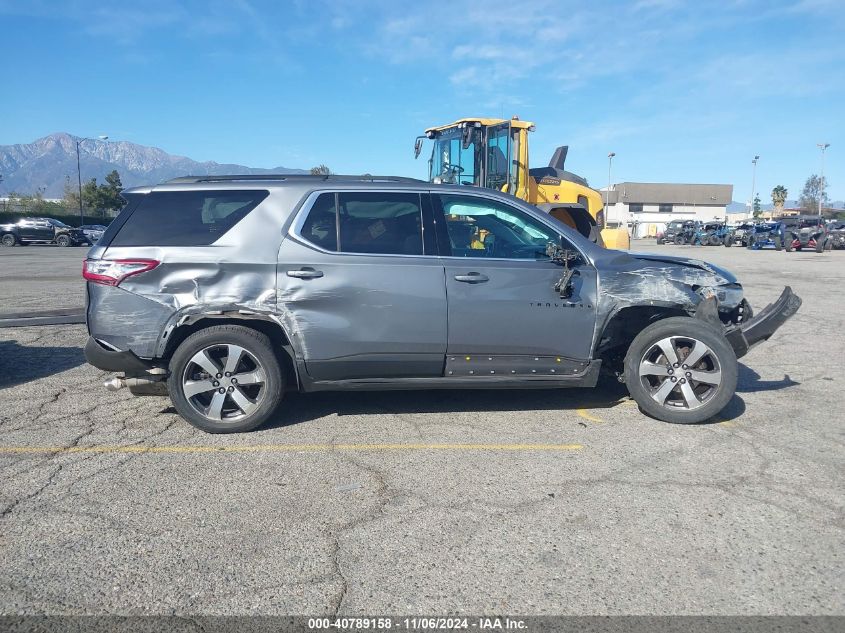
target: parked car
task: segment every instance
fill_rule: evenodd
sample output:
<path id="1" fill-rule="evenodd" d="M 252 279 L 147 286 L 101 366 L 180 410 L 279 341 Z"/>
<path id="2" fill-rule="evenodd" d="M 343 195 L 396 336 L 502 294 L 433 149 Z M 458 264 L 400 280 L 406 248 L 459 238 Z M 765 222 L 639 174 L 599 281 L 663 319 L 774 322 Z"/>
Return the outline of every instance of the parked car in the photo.
<path id="1" fill-rule="evenodd" d="M 763 222 L 755 224 L 749 232 L 746 241 L 746 248 L 753 250 L 760 250 L 766 248 L 771 247 L 778 251 L 782 250 L 786 239 L 785 229 L 783 223 L 775 220 L 770 222 Z"/>
<path id="2" fill-rule="evenodd" d="M 832 249 L 845 249 L 845 222 L 841 221 L 835 221 L 830 223 L 829 223 L 827 228 L 829 237 L 829 244 Z"/>
<path id="3" fill-rule="evenodd" d="M 32 243 L 50 243 L 65 247 L 70 246 L 92 245 L 91 241 L 83 231 L 69 226 L 58 220 L 52 218 L 26 217 L 12 223 L 0 225 L 0 245 L 8 247 L 15 246 L 16 244 L 25 245 Z"/>
<path id="4" fill-rule="evenodd" d="M 724 239 L 724 245 L 729 248 L 735 244 L 745 247 L 747 244 L 748 238 L 753 230 L 754 224 L 752 223 L 743 223 L 735 227 L 730 228 L 726 231 Z"/>
<path id="5" fill-rule="evenodd" d="M 97 242 L 101 238 L 107 227 L 103 225 L 95 224 L 87 224 L 79 227 L 88 238 L 92 244 Z"/>
<path id="6" fill-rule="evenodd" d="M 127 386 L 134 393 L 168 393 L 177 411 L 190 423 L 213 434 L 248 430 L 265 422 L 280 406 L 284 391 L 595 387 L 602 369 L 622 380 L 645 414 L 672 423 L 697 423 L 718 414 L 734 395 L 738 360 L 751 345 L 768 339 L 801 305 L 788 286 L 777 301 L 754 318 L 739 282 L 730 272 L 698 260 L 603 249 L 550 215 L 509 195 L 487 189 L 431 183 L 403 178 L 320 176 L 209 176 L 177 179 L 162 185 L 125 190 L 128 204 L 89 253 L 82 273 L 87 282 L 87 362 L 103 370 L 124 373 L 106 383 L 111 390 Z"/>
<path id="7" fill-rule="evenodd" d="M 685 244 L 689 242 L 697 226 L 697 222 L 690 220 L 673 220 L 667 224 L 666 228 L 662 234 L 658 234 L 657 239 L 658 244 L 670 243 L 681 244 Z"/>
<path id="8" fill-rule="evenodd" d="M 713 221 L 714 222 L 699 223 L 696 228 L 692 238 L 689 243 L 694 245 L 709 246 L 718 246 L 723 244 L 725 235 L 727 231 L 723 222 Z"/>
<path id="9" fill-rule="evenodd" d="M 824 249 L 830 250 L 832 243 L 828 244 L 828 234 L 826 225 L 821 217 L 814 215 L 798 216 L 782 219 L 786 230 L 787 251 L 796 250 L 811 249 L 821 253 Z"/>

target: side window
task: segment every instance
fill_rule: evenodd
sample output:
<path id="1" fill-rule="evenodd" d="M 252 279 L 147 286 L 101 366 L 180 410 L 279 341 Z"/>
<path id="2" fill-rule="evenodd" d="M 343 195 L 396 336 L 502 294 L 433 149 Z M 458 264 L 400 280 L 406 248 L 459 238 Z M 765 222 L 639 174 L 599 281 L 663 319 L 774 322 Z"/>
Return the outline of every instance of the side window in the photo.
<path id="1" fill-rule="evenodd" d="M 205 191 L 172 191 L 152 192 L 140 198 L 140 204 L 116 230 L 111 246 L 199 246 L 212 244 L 244 217 L 270 194 L 265 190 L 209 190 Z"/>
<path id="2" fill-rule="evenodd" d="M 424 255 L 420 195 L 415 193 L 365 192 L 342 192 L 337 195 L 338 203 L 337 213 L 340 241 L 338 250 L 346 253 Z"/>
<path id="3" fill-rule="evenodd" d="M 548 260 L 546 253 L 547 244 L 551 241 L 557 242 L 559 237 L 554 231 L 518 209 L 497 202 L 476 197 L 456 195 L 439 195 L 434 197 L 441 206 L 452 256 L 462 257 Z"/>
<path id="4" fill-rule="evenodd" d="M 302 237 L 312 243 L 326 250 L 337 251 L 337 230 L 336 193 L 324 193 L 319 196 L 308 213 L 300 232 Z"/>

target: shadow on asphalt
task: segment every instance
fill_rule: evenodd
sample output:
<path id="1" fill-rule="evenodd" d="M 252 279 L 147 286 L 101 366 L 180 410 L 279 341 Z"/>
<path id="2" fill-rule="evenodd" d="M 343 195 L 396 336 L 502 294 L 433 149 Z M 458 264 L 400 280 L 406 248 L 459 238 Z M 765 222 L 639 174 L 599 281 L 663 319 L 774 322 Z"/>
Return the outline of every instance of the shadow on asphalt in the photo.
<path id="1" fill-rule="evenodd" d="M 82 347 L 46 347 L 40 346 L 28 347 L 20 345 L 17 341 L 0 341 L 0 388 L 10 387 L 48 376 L 79 366 L 86 362 Z"/>
<path id="2" fill-rule="evenodd" d="M 799 382 L 792 380 L 788 374 L 784 374 L 784 378 L 780 380 L 774 380 L 766 381 L 760 380 L 760 376 L 756 371 L 739 362 L 738 369 L 737 391 L 743 393 L 749 393 L 779 390 L 800 384 Z"/>
<path id="3" fill-rule="evenodd" d="M 552 412 L 581 409 L 601 409 L 614 407 L 628 397 L 626 388 L 615 380 L 602 379 L 596 388 L 500 390 L 443 390 L 348 392 L 322 392 L 311 394 L 290 393 L 286 395 L 277 414 L 262 426 L 263 430 L 294 425 L 333 414 L 340 416 L 394 413 L 398 414 L 421 413 L 454 413 L 539 410 Z"/>

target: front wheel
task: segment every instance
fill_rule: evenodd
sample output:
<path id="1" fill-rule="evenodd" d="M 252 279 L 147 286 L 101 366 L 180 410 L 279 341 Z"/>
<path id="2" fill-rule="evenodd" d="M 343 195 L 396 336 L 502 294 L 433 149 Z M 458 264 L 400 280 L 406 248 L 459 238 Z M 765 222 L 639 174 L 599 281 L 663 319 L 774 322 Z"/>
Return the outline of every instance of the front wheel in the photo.
<path id="1" fill-rule="evenodd" d="M 733 246 L 735 239 L 733 235 L 726 235 L 724 243 L 725 247 L 729 247 Z"/>
<path id="2" fill-rule="evenodd" d="M 685 236 L 681 235 L 676 235 L 674 239 L 674 243 L 677 245 L 685 245 L 687 242 Z"/>
<path id="3" fill-rule="evenodd" d="M 273 414 L 284 394 L 284 378 L 270 339 L 264 334 L 246 327 L 231 325 L 220 325 L 207 328 L 193 334 L 180 344 L 170 362 L 168 389 L 173 404 L 181 416 L 194 426 L 209 433 L 228 433 L 249 431 L 261 425 Z"/>
<path id="4" fill-rule="evenodd" d="M 775 250 L 779 251 L 782 250 L 782 241 L 780 237 L 778 236 L 774 236 L 773 238 L 773 242 L 775 249 Z"/>
<path id="5" fill-rule="evenodd" d="M 66 235 L 61 235 L 56 238 L 56 244 L 61 247 L 69 247 L 71 243 L 70 237 Z"/>
<path id="6" fill-rule="evenodd" d="M 735 353 L 721 332 L 714 326 L 692 317 L 672 317 L 657 322 L 642 330 L 631 343 L 624 361 L 625 382 L 631 395 L 645 413 L 660 420 L 672 423 L 691 424 L 706 421 L 719 413 L 734 395 L 737 381 L 737 361 Z"/>

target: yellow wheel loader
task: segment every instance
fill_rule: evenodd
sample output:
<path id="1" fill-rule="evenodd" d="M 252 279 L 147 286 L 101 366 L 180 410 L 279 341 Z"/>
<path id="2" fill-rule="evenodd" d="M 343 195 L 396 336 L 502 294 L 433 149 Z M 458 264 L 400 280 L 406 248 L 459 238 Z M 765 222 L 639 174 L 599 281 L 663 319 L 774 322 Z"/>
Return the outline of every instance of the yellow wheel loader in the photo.
<path id="1" fill-rule="evenodd" d="M 495 189 L 509 193 L 536 206 L 597 242 L 609 248 L 628 249 L 630 245 L 627 228 L 605 229 L 605 215 L 601 195 L 595 190 L 589 187 L 585 179 L 565 170 L 564 165 L 568 148 L 563 146 L 556 149 L 547 167 L 529 168 L 528 133 L 535 130 L 534 124 L 515 117 L 511 120 L 487 118 L 465 118 L 448 125 L 426 129 L 424 136 L 417 137 L 415 144 L 415 158 L 421 154 L 425 139 L 432 139 L 433 147 L 429 162 L 429 181 L 437 183 L 464 184 Z"/>

